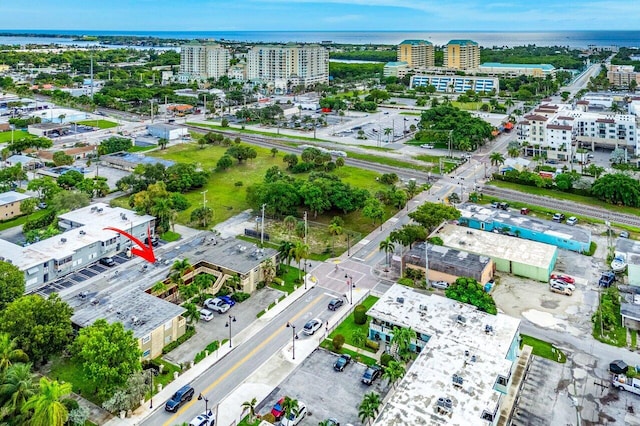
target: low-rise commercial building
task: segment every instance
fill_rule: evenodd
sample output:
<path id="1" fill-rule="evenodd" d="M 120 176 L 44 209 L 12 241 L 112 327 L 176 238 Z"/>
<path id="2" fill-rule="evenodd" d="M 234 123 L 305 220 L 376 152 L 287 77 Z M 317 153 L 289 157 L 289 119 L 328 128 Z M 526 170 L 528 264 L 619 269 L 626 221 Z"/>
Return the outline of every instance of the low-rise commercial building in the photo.
<path id="1" fill-rule="evenodd" d="M 20 163 L 24 171 L 37 169 L 44 166 L 43 162 L 38 158 L 33 157 L 25 155 L 18 154 L 8 157 L 5 161 L 5 167 L 13 167 Z"/>
<path id="2" fill-rule="evenodd" d="M 410 84 L 411 88 L 431 86 L 434 86 L 437 92 L 446 93 L 464 93 L 470 89 L 477 93 L 486 93 L 494 91 L 499 92 L 499 79 L 494 77 L 463 76 L 449 75 L 415 75 L 411 77 Z"/>
<path id="3" fill-rule="evenodd" d="M 425 251 L 425 243 L 417 244 L 402 257 L 403 268 L 412 268 L 424 272 L 426 260 L 428 259 L 429 265 L 428 277 L 429 281 L 445 281 L 452 284 L 458 277 L 468 277 L 473 278 L 480 283 L 486 283 L 492 279 L 494 274 L 495 265 L 490 257 L 442 246 L 428 244 L 427 254 Z"/>
<path id="4" fill-rule="evenodd" d="M 67 123 L 57 123 L 49 122 L 47 123 L 40 123 L 32 124 L 28 125 L 27 130 L 29 134 L 40 137 L 57 137 L 67 135 L 71 129 L 71 125 Z"/>
<path id="5" fill-rule="evenodd" d="M 131 250 L 131 241 L 114 231 L 104 229 L 109 226 L 122 229 L 140 239 L 144 240 L 149 229 L 154 236 L 155 217 L 147 215 L 139 215 L 132 211 L 117 207 L 111 207 L 103 203 L 98 203 L 58 216 L 58 226 L 64 233 L 23 247 L 0 239 L 0 252 L 4 260 L 12 263 L 25 273 L 26 292 L 30 293 L 47 283 L 74 272 L 100 259 Z"/>
<path id="6" fill-rule="evenodd" d="M 464 204 L 458 208 L 461 212 L 460 225 L 489 232 L 495 232 L 552 245 L 565 249 L 582 253 L 589 251 L 591 243 L 591 232 L 587 229 L 581 227 L 568 225 L 499 209 L 489 208 L 481 205 L 471 204 Z"/>
<path id="7" fill-rule="evenodd" d="M 501 75 L 516 76 L 523 75 L 543 78 L 549 76 L 549 75 L 555 78 L 555 72 L 556 70 L 554 66 L 549 64 L 523 64 L 505 63 L 490 62 L 481 64 L 478 68 L 478 72 L 483 73 L 497 75 Z"/>
<path id="8" fill-rule="evenodd" d="M 168 168 L 176 163 L 170 160 L 160 159 L 152 157 L 148 157 L 142 154 L 134 154 L 126 152 L 115 153 L 101 156 L 100 160 L 112 167 L 128 171 L 132 171 L 140 164 L 146 165 L 147 164 L 161 164 Z"/>
<path id="9" fill-rule="evenodd" d="M 168 141 L 179 139 L 183 137 L 188 135 L 188 130 L 184 127 L 161 123 L 155 123 L 147 126 L 147 130 L 148 134 L 154 137 L 166 139 Z"/>
<path id="10" fill-rule="evenodd" d="M 416 338 L 411 344 L 411 348 L 419 353 L 374 422 L 376 426 L 407 425 L 452 424 L 469 426 L 476 425 L 497 425 L 503 415 L 509 418 L 530 357 L 530 350 L 519 351 L 519 330 L 520 320 L 503 314 L 492 315 L 478 311 L 475 307 L 433 294 L 422 294 L 404 286 L 394 284 L 366 313 L 372 318 L 369 327 L 369 338 L 379 340 L 389 351 L 395 327 L 415 330 Z"/>
<path id="11" fill-rule="evenodd" d="M 13 191 L 7 191 L 9 192 L 0 193 L 0 221 L 3 221 L 11 219 L 22 214 L 21 209 L 21 205 L 23 201 L 32 198 L 31 196 L 20 193 Z"/>
<path id="12" fill-rule="evenodd" d="M 557 261 L 558 251 L 557 247 L 550 245 L 492 232 L 488 232 L 481 230 L 472 230 L 467 227 L 447 224 L 438 230 L 437 235 L 444 241 L 444 246 L 466 251 L 491 258 L 496 266 L 496 270 L 544 282 L 548 281 Z"/>
<path id="13" fill-rule="evenodd" d="M 386 77 L 396 77 L 400 79 L 404 77 L 410 70 L 410 67 L 408 63 L 403 61 L 398 61 L 396 62 L 389 62 L 384 65 L 383 70 L 383 75 L 386 79 Z"/>
<path id="14" fill-rule="evenodd" d="M 635 287 L 640 287 L 640 242 L 634 240 L 623 238 L 618 238 L 615 245 L 614 256 L 621 256 L 627 261 L 628 283 L 629 285 Z"/>

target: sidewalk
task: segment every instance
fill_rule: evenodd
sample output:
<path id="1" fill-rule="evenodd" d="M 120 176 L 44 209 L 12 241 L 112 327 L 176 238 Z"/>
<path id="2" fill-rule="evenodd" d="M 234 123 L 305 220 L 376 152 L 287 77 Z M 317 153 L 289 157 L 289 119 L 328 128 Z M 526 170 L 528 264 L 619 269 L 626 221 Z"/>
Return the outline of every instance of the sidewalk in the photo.
<path id="1" fill-rule="evenodd" d="M 365 350 L 345 343 L 342 347 L 358 353 L 367 357 L 372 358 L 379 362 L 380 362 L 381 355 L 385 352 L 379 349 L 376 353 L 373 353 Z"/>

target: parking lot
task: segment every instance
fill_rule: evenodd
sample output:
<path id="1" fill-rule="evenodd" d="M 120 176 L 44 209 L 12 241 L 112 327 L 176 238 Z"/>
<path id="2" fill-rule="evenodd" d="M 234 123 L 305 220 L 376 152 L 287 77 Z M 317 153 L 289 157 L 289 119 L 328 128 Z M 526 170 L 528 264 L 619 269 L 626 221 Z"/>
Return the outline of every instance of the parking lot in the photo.
<path id="1" fill-rule="evenodd" d="M 302 401 L 307 405 L 308 414 L 299 425 L 306 426 L 316 425 L 323 420 L 330 418 L 336 418 L 341 425 L 352 424 L 360 424 L 358 417 L 358 407 L 362 401 L 364 394 L 370 392 L 375 392 L 383 396 L 387 392 L 388 387 L 385 379 L 378 379 L 372 386 L 367 386 L 360 381 L 366 367 L 362 364 L 352 362 L 341 372 L 336 372 L 332 367 L 338 356 L 319 347 L 307 358 L 257 407 L 256 411 L 261 414 L 267 414 L 280 398 L 285 396 Z"/>

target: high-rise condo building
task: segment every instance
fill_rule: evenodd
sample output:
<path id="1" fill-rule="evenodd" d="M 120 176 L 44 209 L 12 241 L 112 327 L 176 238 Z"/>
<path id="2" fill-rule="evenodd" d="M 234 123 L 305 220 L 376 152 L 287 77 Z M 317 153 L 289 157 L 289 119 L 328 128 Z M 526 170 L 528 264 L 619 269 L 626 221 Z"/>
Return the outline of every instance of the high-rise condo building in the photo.
<path id="1" fill-rule="evenodd" d="M 304 45 L 288 44 L 286 45 L 262 45 L 251 48 L 247 54 L 247 80 L 258 79 L 268 82 L 284 82 L 288 89 L 296 85 L 308 86 L 317 83 L 327 83 L 329 79 L 329 57 L 327 49 L 319 45 L 308 44 Z"/>
<path id="2" fill-rule="evenodd" d="M 400 62 L 406 62 L 410 68 L 419 68 L 434 67 L 434 47 L 432 43 L 425 40 L 405 40 L 398 45 L 397 50 L 397 60 Z"/>
<path id="3" fill-rule="evenodd" d="M 179 79 L 184 82 L 192 80 L 204 80 L 210 78 L 219 78 L 227 74 L 231 57 L 230 51 L 216 43 L 211 43 L 203 44 L 196 42 L 192 42 L 181 46 L 181 55 Z"/>
<path id="4" fill-rule="evenodd" d="M 444 53 L 444 66 L 448 68 L 464 70 L 468 70 L 477 69 L 480 64 L 480 49 L 478 43 L 471 40 L 452 40 L 445 46 Z"/>

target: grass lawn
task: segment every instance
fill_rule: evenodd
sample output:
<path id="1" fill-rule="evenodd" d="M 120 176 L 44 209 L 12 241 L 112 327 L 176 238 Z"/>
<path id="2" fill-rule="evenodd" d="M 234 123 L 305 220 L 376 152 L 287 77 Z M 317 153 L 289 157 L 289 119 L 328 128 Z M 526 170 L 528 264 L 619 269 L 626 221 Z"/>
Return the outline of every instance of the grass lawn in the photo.
<path id="1" fill-rule="evenodd" d="M 424 166 L 409 162 L 392 158 L 387 157 L 383 157 L 372 154 L 358 153 L 350 151 L 345 151 L 348 153 L 348 157 L 361 160 L 390 166 L 424 171 L 427 172 L 431 171 L 433 167 Z"/>
<path id="2" fill-rule="evenodd" d="M 327 140 L 315 139 L 313 137 L 290 135 L 271 131 L 262 131 L 250 129 L 242 129 L 241 126 L 230 124 L 228 127 L 224 127 L 218 124 L 210 124 L 198 122 L 188 122 L 185 124 L 203 128 L 207 128 L 224 131 L 231 131 L 246 134 L 253 134 L 273 137 L 276 138 L 283 138 L 316 142 L 332 142 Z"/>
<path id="3" fill-rule="evenodd" d="M 12 138 L 12 132 L 10 131 L 0 132 L 0 143 L 11 142 Z M 13 133 L 13 137 L 14 141 L 26 137 L 30 134 L 26 131 L 20 130 L 14 130 Z"/>
<path id="4" fill-rule="evenodd" d="M 354 360 L 358 359 L 361 362 L 367 365 L 372 365 L 377 363 L 376 359 L 367 356 L 343 347 L 337 351 L 334 349 L 333 344 L 331 339 L 325 339 L 320 345 L 321 347 L 330 351 L 334 353 L 341 354 L 347 354 L 351 355 Z"/>
<path id="5" fill-rule="evenodd" d="M 261 422 L 261 420 L 256 418 L 253 422 L 250 422 L 249 419 L 249 415 L 247 415 L 239 422 L 237 426 L 259 426 Z"/>
<path id="6" fill-rule="evenodd" d="M 524 344 L 531 346 L 533 349 L 532 354 L 538 356 L 557 362 L 562 363 L 566 363 L 566 356 L 563 352 L 556 348 L 551 343 L 526 335 L 521 335 L 521 344 L 520 349 Z"/>
<path id="7" fill-rule="evenodd" d="M 65 358 L 58 356 L 52 360 L 51 371 L 49 375 L 51 379 L 71 383 L 73 392 L 99 405 L 101 405 L 103 401 L 98 398 L 98 396 L 93 392 L 96 391 L 95 386 L 86 379 L 81 369 L 81 366 L 72 362 L 70 358 Z"/>
<path id="8" fill-rule="evenodd" d="M 45 209 L 46 210 L 37 210 L 30 215 L 25 215 L 5 221 L 0 223 L 0 231 L 15 227 L 24 224 L 30 217 L 34 220 L 38 219 L 46 214 L 50 211 Z"/>
<path id="9" fill-rule="evenodd" d="M 473 111 L 480 110 L 481 106 L 482 106 L 483 102 L 479 101 L 480 102 L 463 102 L 453 101 L 451 102 L 452 106 L 456 107 L 462 110 Z"/>
<path id="10" fill-rule="evenodd" d="M 165 387 L 174 380 L 174 372 L 179 372 L 181 371 L 178 366 L 168 362 L 159 357 L 152 361 L 156 364 L 160 364 L 164 365 L 162 374 L 160 374 L 154 378 L 154 385 L 161 384 Z M 154 386 L 154 394 L 157 393 L 157 386 Z"/>
<path id="11" fill-rule="evenodd" d="M 278 277 L 283 280 L 283 286 L 276 283 L 269 284 L 271 288 L 283 291 L 290 295 L 295 289 L 294 286 L 299 286 L 301 282 L 297 279 L 302 276 L 303 272 L 299 272 L 299 269 L 292 266 L 282 265 L 281 268 L 283 268 L 285 271 L 284 275 Z"/>
<path id="12" fill-rule="evenodd" d="M 179 240 L 181 237 L 181 235 L 177 233 L 171 231 L 167 231 L 160 236 L 161 239 L 167 242 L 173 242 Z"/>
<path id="13" fill-rule="evenodd" d="M 206 186 L 200 190 L 194 191 L 184 194 L 191 204 L 190 208 L 178 214 L 178 223 L 189 224 L 191 211 L 202 205 L 202 190 L 208 190 L 207 196 L 208 206 L 213 208 L 214 216 L 212 225 L 223 221 L 251 207 L 246 200 L 246 191 L 249 186 L 262 182 L 266 171 L 273 166 L 277 166 L 285 171 L 285 165 L 282 159 L 286 155 L 280 151 L 275 157 L 271 154 L 270 149 L 254 146 L 258 154 L 257 158 L 240 164 L 234 161 L 234 166 L 224 172 L 213 172 Z M 154 151 L 148 155 L 184 163 L 196 163 L 205 170 L 212 170 L 228 148 L 220 146 L 207 146 L 202 150 L 195 142 L 171 147 L 166 150 Z M 376 172 L 345 166 L 334 171 L 335 175 L 341 178 L 344 182 L 356 187 L 369 190 L 372 194 L 386 187 L 374 179 L 380 175 Z M 360 212 L 354 212 L 343 216 L 345 223 L 345 228 L 356 232 L 368 234 L 373 228 L 371 221 L 362 218 Z M 320 216 L 312 221 L 328 223 L 337 212 L 329 212 L 324 216 Z M 122 205 L 127 203 L 128 195 L 116 200 L 114 204 Z M 293 175 L 298 178 L 305 178 L 307 174 Z M 231 189 L 231 185 L 237 185 Z"/>
<path id="14" fill-rule="evenodd" d="M 550 190 L 531 186 L 521 185 L 516 183 L 493 180 L 489 184 L 501 188 L 505 188 L 536 195 L 546 196 L 557 199 L 570 201 L 599 207 L 616 212 L 636 215 L 640 215 L 640 208 L 613 205 L 592 197 Z"/>
<path id="15" fill-rule="evenodd" d="M 152 150 L 158 147 L 154 146 L 133 146 L 126 151 L 132 153 L 144 152 Z"/>
<path id="16" fill-rule="evenodd" d="M 354 315 L 353 312 L 345 318 L 343 322 L 339 324 L 337 328 L 332 331 L 328 337 L 330 339 L 339 334 L 343 335 L 345 339 L 345 343 L 354 346 L 371 351 L 371 349 L 355 345 L 352 339 L 352 335 L 354 331 L 359 329 L 364 331 L 365 335 L 367 335 L 370 318 L 368 316 L 366 323 L 362 325 L 357 325 L 354 320 Z M 368 309 L 372 307 L 378 299 L 376 296 L 368 296 L 362 303 Z"/>
<path id="17" fill-rule="evenodd" d="M 118 126 L 119 125 L 115 122 L 110 121 L 101 119 L 96 119 L 98 120 L 88 120 L 78 121 L 77 124 L 82 125 L 97 127 L 100 129 L 106 129 L 113 128 Z"/>

